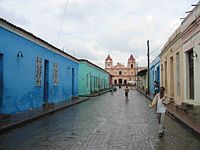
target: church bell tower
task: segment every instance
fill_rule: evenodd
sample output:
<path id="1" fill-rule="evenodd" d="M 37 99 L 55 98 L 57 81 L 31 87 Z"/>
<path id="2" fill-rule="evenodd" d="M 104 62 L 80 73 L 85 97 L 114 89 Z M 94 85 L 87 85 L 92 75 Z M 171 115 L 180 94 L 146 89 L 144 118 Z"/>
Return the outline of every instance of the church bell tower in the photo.
<path id="1" fill-rule="evenodd" d="M 109 54 L 105 60 L 105 69 L 110 68 L 114 67 L 113 66 L 113 62 L 111 57 L 110 56 Z"/>

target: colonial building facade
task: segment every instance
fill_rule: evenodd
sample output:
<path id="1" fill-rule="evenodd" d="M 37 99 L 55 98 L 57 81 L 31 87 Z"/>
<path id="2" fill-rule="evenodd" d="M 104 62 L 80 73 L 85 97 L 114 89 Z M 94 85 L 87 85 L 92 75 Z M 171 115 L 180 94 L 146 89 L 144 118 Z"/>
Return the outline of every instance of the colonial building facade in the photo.
<path id="1" fill-rule="evenodd" d="M 78 97 L 78 74 L 79 60 L 72 56 L 64 52 L 43 40 L 37 37 L 21 28 L 14 25 L 1 18 L 0 19 L 0 114 L 15 114 L 23 111 L 30 110 L 40 107 L 45 106 L 52 105 L 58 102 L 65 101 L 69 101 L 73 97 Z"/>
<path id="2" fill-rule="evenodd" d="M 112 76 L 112 84 L 116 85 L 120 85 L 135 84 L 136 82 L 136 67 L 135 62 L 136 62 L 134 57 L 133 56 L 132 54 L 128 60 L 127 67 L 126 67 L 122 64 L 121 63 L 117 63 L 117 65 L 113 66 L 113 61 L 109 54 L 105 60 L 105 70 L 111 74 Z"/>
<path id="3" fill-rule="evenodd" d="M 161 51 L 160 57 L 161 67 L 161 86 L 164 86 L 168 95 L 170 98 L 170 99 L 174 100 L 175 104 L 176 104 L 180 105 L 184 100 L 184 84 L 185 84 L 184 80 L 184 76 L 183 72 L 184 68 L 183 61 L 183 50 L 181 36 L 181 29 L 179 26 L 175 31 L 169 38 L 165 45 L 164 46 Z"/>
<path id="4" fill-rule="evenodd" d="M 192 104 L 197 108 L 199 113 L 197 114 L 200 114 L 199 108 L 200 108 L 200 79 L 199 81 L 200 73 L 200 58 L 199 60 L 200 54 L 200 2 L 198 2 L 197 6 L 193 8 L 191 12 L 182 23 L 181 25 L 181 29 L 182 35 L 181 39 L 183 43 L 183 53 L 184 81 L 184 98 L 186 103 Z M 199 121 L 200 119 L 200 115 L 199 116 Z"/>

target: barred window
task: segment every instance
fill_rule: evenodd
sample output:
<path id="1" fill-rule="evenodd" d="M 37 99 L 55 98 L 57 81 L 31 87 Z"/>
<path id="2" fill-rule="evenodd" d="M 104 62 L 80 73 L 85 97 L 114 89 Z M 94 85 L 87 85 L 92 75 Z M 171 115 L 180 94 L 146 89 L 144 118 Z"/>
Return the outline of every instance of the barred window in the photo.
<path id="1" fill-rule="evenodd" d="M 53 78 L 54 76 L 53 80 L 54 86 L 57 86 L 58 84 L 58 63 L 54 63 L 54 66 L 53 69 L 54 67 L 53 72 Z"/>
<path id="2" fill-rule="evenodd" d="M 38 57 L 36 57 L 36 86 L 41 86 L 42 84 L 42 59 Z"/>

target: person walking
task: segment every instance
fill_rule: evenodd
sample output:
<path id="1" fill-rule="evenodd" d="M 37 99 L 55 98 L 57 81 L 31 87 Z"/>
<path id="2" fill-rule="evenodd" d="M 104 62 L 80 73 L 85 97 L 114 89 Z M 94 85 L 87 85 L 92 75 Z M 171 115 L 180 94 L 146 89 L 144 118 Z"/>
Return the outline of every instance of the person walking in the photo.
<path id="1" fill-rule="evenodd" d="M 150 109 L 151 108 L 154 108 L 156 105 L 156 112 L 158 116 L 159 130 L 158 129 L 159 137 L 162 137 L 164 134 L 165 127 L 164 125 L 164 121 L 166 109 L 166 105 L 170 103 L 170 102 L 165 92 L 165 88 L 163 87 L 161 87 L 160 90 L 161 91 L 157 94 L 155 96 L 151 104 L 149 104 Z"/>
<path id="2" fill-rule="evenodd" d="M 125 100 L 128 100 L 128 94 L 129 90 L 127 85 L 124 91 L 125 91 Z"/>
<path id="3" fill-rule="evenodd" d="M 110 90 L 111 94 L 112 96 L 113 94 L 113 85 L 112 85 Z"/>

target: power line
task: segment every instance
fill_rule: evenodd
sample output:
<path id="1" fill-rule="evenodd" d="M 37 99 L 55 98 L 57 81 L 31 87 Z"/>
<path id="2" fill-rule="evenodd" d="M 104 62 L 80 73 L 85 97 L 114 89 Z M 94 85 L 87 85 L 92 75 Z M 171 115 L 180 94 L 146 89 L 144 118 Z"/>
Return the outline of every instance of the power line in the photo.
<path id="1" fill-rule="evenodd" d="M 152 54 L 156 52 L 156 51 L 160 50 L 160 49 L 163 45 L 164 44 L 163 42 L 160 46 L 151 52 L 149 53 Z"/>
<path id="2" fill-rule="evenodd" d="M 68 4 L 68 0 L 67 0 L 65 4 L 65 5 L 62 18 L 61 23 L 60 29 L 58 37 L 58 43 L 61 35 L 61 34 L 63 23 L 65 12 L 66 8 Z"/>

